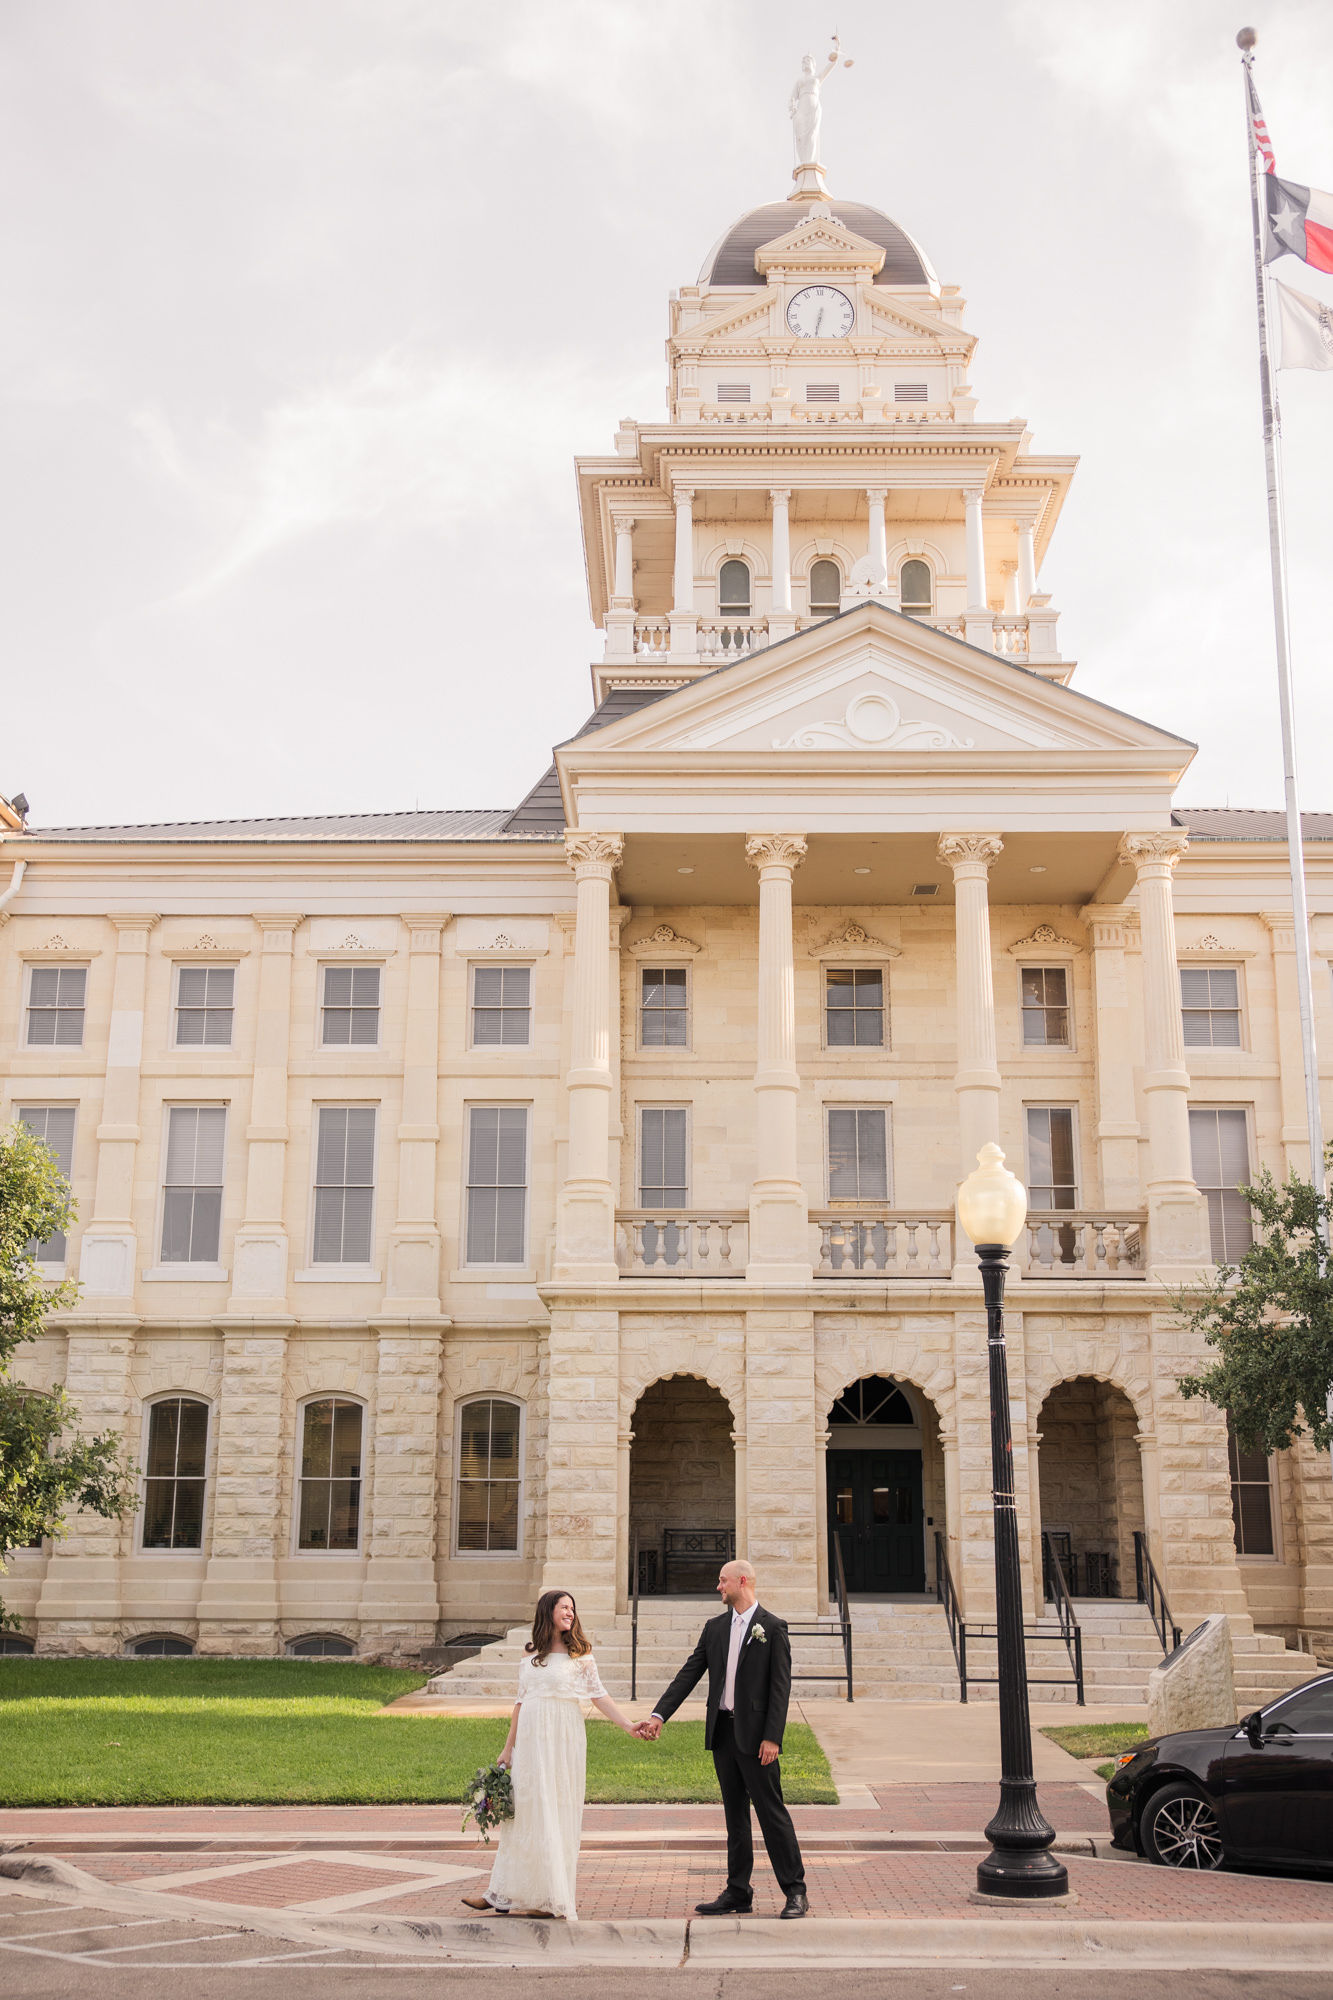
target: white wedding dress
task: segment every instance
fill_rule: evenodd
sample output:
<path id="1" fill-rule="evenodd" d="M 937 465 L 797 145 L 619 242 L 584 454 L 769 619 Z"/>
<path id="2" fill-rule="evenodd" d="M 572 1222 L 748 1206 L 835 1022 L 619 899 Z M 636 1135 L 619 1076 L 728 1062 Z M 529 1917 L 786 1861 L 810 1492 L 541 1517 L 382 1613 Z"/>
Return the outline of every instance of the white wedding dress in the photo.
<path id="1" fill-rule="evenodd" d="M 512 1763 L 514 1818 L 501 1823 L 487 1898 L 497 1909 L 538 1909 L 573 1921 L 576 1917 L 576 1883 L 586 1779 L 586 1730 L 581 1704 L 606 1696 L 591 1653 L 575 1661 L 562 1651 L 552 1651 L 540 1666 L 531 1656 L 521 1663 L 517 1699 L 521 1703 Z"/>

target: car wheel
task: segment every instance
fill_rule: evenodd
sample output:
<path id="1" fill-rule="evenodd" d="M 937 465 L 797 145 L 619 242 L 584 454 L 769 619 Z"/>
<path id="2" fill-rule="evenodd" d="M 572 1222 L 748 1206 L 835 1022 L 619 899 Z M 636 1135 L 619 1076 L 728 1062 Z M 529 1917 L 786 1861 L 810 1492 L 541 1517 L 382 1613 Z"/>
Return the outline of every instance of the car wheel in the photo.
<path id="1" fill-rule="evenodd" d="M 1211 1805 L 1196 1792 L 1184 1785 L 1171 1785 L 1154 1794 L 1142 1815 L 1141 1835 L 1148 1858 L 1157 1864 L 1180 1869 L 1215 1870 L 1223 1865 L 1226 1858 L 1218 1819 Z"/>

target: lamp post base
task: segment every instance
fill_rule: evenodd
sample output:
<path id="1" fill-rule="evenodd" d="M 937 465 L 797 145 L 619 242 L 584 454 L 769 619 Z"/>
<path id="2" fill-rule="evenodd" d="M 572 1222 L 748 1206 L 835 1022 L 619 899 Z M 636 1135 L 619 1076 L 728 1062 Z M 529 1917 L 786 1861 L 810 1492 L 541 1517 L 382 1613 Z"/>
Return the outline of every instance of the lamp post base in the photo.
<path id="1" fill-rule="evenodd" d="M 1043 1900 L 1069 1897 L 1068 1870 L 1049 1851 L 1012 1848 L 996 1845 L 977 1868 L 977 1891 L 987 1897 L 1002 1900 Z"/>

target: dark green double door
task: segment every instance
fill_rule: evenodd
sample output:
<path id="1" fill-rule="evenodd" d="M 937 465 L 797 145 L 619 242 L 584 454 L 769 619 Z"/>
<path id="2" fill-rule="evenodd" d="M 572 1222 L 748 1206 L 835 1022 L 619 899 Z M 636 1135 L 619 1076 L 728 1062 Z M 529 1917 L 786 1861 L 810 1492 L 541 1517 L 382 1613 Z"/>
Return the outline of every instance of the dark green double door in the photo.
<path id="1" fill-rule="evenodd" d="M 925 1591 L 925 1553 L 922 1502 L 922 1458 L 919 1450 L 865 1450 L 828 1452 L 828 1520 L 841 1546 L 848 1592 L 916 1593 Z"/>

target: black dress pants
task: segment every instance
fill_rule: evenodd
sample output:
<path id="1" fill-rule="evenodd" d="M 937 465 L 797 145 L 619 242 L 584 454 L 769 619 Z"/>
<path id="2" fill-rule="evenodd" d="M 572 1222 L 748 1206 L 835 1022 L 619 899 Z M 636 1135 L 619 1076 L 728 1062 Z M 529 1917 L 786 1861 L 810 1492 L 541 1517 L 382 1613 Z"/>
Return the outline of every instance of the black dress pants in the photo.
<path id="1" fill-rule="evenodd" d="M 732 1714 L 720 1713 L 715 1719 L 712 1752 L 724 1805 L 728 1847 L 728 1890 L 741 1899 L 752 1896 L 753 1844 L 749 1809 L 753 1805 L 773 1871 L 784 1896 L 805 1888 L 803 1863 L 793 1823 L 782 1796 L 779 1760 L 764 1766 L 757 1755 L 745 1755 L 736 1746 Z"/>

